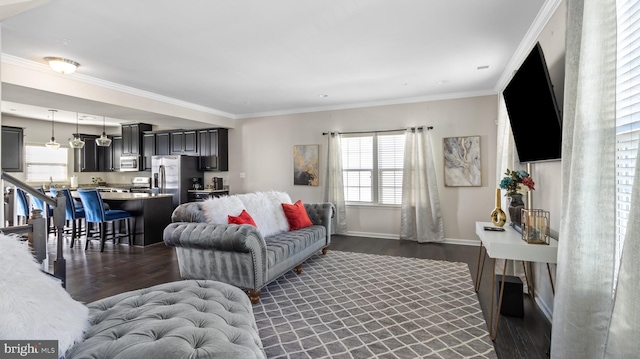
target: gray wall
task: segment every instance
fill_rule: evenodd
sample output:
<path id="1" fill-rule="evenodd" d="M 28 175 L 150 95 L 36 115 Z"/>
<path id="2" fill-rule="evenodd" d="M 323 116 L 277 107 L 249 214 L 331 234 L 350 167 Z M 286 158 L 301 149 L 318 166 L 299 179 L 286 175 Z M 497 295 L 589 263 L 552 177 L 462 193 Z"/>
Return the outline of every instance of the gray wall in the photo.
<path id="1" fill-rule="evenodd" d="M 230 168 L 227 181 L 232 193 L 271 190 L 278 190 L 288 192 L 293 200 L 301 199 L 305 202 L 314 202 L 322 199 L 326 170 L 327 137 L 321 134 L 328 131 L 363 131 L 397 129 L 413 126 L 428 125 L 434 126 L 432 137 L 443 218 L 445 237 L 454 242 L 461 240 L 466 243 L 477 240 L 474 230 L 475 221 L 488 220 L 494 205 L 496 138 L 497 95 L 406 104 L 266 117 L 239 120 L 236 128 L 230 131 Z M 442 138 L 447 137 L 481 135 L 482 187 L 445 187 L 443 179 Z M 381 206 L 347 206 L 348 233 L 355 235 L 372 236 L 386 238 L 399 238 L 400 207 Z M 293 185 L 293 145 L 320 145 L 320 185 L 316 187 Z"/>

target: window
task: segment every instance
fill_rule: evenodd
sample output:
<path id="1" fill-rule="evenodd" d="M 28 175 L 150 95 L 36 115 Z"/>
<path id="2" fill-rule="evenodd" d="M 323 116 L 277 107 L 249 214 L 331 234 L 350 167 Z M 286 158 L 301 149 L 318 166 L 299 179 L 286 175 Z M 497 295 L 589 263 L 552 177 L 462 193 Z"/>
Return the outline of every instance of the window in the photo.
<path id="1" fill-rule="evenodd" d="M 617 80 L 616 97 L 616 191 L 616 268 L 618 268 L 626 231 L 627 222 L 630 208 L 631 190 L 634 180 L 636 159 L 640 134 L 640 2 L 633 0 L 619 0 L 617 4 L 618 18 Z"/>
<path id="2" fill-rule="evenodd" d="M 41 145 L 26 145 L 26 182 L 33 182 L 66 181 L 68 177 L 67 167 L 68 157 L 68 148 L 50 149 Z"/>
<path id="3" fill-rule="evenodd" d="M 401 205 L 405 134 L 396 132 L 388 134 L 377 133 L 355 136 L 342 136 L 343 177 L 345 192 L 345 201 L 353 203 L 365 203 L 391 205 Z"/>

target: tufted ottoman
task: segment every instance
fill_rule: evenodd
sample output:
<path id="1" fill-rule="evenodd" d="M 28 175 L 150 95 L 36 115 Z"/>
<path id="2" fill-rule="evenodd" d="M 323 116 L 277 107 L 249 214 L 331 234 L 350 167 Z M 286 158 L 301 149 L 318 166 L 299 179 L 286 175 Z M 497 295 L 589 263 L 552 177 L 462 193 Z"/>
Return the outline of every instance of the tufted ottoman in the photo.
<path id="1" fill-rule="evenodd" d="M 266 358 L 258 333 L 249 299 L 242 290 L 224 283 L 204 280 L 187 280 L 158 285 L 144 289 L 124 293 L 103 299 L 89 304 L 91 326 L 87 332 L 84 341 L 73 346 L 66 354 L 65 359 L 91 358 L 96 359 L 116 358 L 121 359 L 130 359 L 150 358 L 156 359 L 205 358 Z"/>

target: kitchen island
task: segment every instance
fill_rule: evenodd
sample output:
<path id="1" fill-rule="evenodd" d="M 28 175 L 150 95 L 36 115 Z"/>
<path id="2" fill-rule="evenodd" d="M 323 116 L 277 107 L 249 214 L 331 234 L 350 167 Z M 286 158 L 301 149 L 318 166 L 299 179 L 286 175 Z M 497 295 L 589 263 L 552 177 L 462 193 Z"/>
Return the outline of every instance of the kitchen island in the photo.
<path id="1" fill-rule="evenodd" d="M 171 221 L 171 216 L 173 211 L 172 200 L 173 195 L 166 194 L 133 193 L 115 192 L 102 192 L 101 196 L 104 202 L 109 204 L 111 209 L 119 209 L 129 211 L 134 219 L 134 235 L 133 244 L 139 246 L 143 246 L 155 243 L 162 242 L 164 229 Z M 73 197 L 78 197 L 77 193 L 72 192 Z"/>

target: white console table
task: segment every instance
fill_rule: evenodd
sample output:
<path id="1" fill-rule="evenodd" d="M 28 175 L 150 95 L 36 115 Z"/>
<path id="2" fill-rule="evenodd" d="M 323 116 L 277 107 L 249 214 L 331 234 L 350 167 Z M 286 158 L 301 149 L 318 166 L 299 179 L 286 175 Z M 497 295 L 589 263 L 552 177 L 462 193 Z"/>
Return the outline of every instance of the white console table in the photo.
<path id="1" fill-rule="evenodd" d="M 493 265 L 489 330 L 491 339 L 494 340 L 497 336 L 498 326 L 502 302 L 506 270 L 508 260 L 516 260 L 528 262 L 539 262 L 546 263 L 552 290 L 554 292 L 553 282 L 550 269 L 549 264 L 557 262 L 557 256 L 558 244 L 557 240 L 551 238 L 549 244 L 529 244 L 522 239 L 522 235 L 509 226 L 504 226 L 505 231 L 489 231 L 484 229 L 485 226 L 492 227 L 496 227 L 490 222 L 476 222 L 476 233 L 480 239 L 481 243 L 478 260 L 478 267 L 475 290 L 478 291 L 480 286 L 485 257 L 488 256 L 493 260 Z M 495 277 L 496 259 L 504 259 L 503 278 L 498 300 L 497 307 L 495 330 L 493 324 L 494 306 Z M 531 283 L 527 275 L 527 283 Z M 482 256 L 483 248 L 485 253 L 484 257 Z M 525 277 L 527 274 L 525 268 Z"/>

